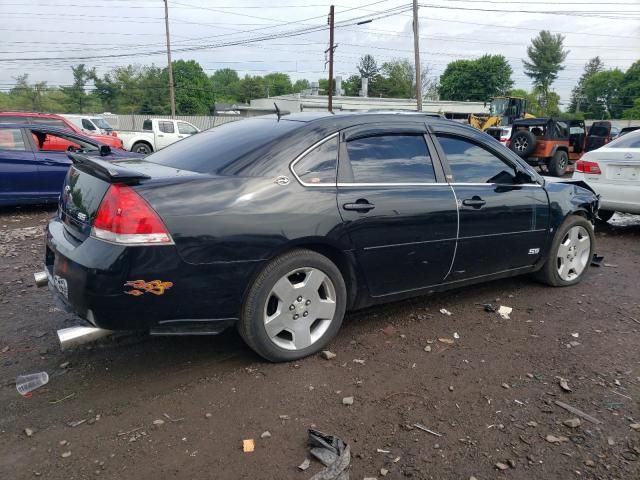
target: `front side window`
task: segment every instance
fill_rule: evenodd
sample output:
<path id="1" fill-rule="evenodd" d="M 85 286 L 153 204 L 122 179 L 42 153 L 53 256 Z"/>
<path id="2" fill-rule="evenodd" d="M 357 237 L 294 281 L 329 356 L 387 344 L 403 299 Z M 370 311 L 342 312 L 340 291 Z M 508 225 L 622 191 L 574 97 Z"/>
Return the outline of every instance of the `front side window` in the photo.
<path id="1" fill-rule="evenodd" d="M 0 150 L 25 151 L 26 147 L 20 129 L 0 129 Z"/>
<path id="2" fill-rule="evenodd" d="M 194 134 L 198 132 L 196 128 L 191 125 L 187 123 L 183 122 L 178 122 L 178 130 L 180 134 L 189 135 L 190 135 Z"/>
<path id="3" fill-rule="evenodd" d="M 96 129 L 94 125 L 88 120 L 86 119 L 82 119 L 82 127 L 87 130 L 94 130 Z"/>
<path id="4" fill-rule="evenodd" d="M 347 151 L 355 183 L 436 183 L 436 178 L 431 158 L 424 139 L 423 135 L 400 134 L 398 135 L 384 135 L 359 138 L 347 142 Z"/>
<path id="5" fill-rule="evenodd" d="M 309 152 L 300 160 L 294 165 L 294 172 L 301 181 L 306 184 L 335 184 L 336 178 L 338 143 L 337 135 L 315 148 Z"/>
<path id="6" fill-rule="evenodd" d="M 160 132 L 167 133 L 174 133 L 175 129 L 174 128 L 174 123 L 169 121 L 160 121 L 159 124 L 159 128 Z"/>
<path id="7" fill-rule="evenodd" d="M 438 135 L 439 142 L 444 152 L 453 177 L 453 183 L 491 183 L 512 184 L 516 183 L 516 173 L 514 168 L 488 150 L 478 145 L 460 137 L 443 135 Z"/>

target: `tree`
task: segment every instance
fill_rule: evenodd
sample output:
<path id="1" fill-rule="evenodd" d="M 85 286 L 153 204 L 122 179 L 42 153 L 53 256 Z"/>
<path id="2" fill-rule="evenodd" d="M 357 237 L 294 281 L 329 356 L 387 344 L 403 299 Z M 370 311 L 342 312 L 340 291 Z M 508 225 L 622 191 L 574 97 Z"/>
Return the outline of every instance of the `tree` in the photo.
<path id="1" fill-rule="evenodd" d="M 549 102 L 549 92 L 551 86 L 558 76 L 558 72 L 565 69 L 563 65 L 569 52 L 563 49 L 563 42 L 565 37 L 560 34 L 552 34 L 546 30 L 542 30 L 536 38 L 532 39 L 532 43 L 527 49 L 527 54 L 530 60 L 523 60 L 525 74 L 533 80 L 534 87 L 539 91 L 543 99 L 542 103 L 543 107 Z"/>
<path id="2" fill-rule="evenodd" d="M 594 74 L 585 81 L 584 90 L 584 94 L 588 103 L 593 107 L 589 113 L 591 117 L 603 119 L 621 118 L 623 110 L 623 100 L 622 91 L 624 84 L 625 74 L 619 69 L 601 71 Z"/>
<path id="3" fill-rule="evenodd" d="M 406 59 L 397 59 L 389 62 L 385 62 L 382 66 L 381 73 L 374 78 L 373 84 L 369 84 L 370 96 L 379 96 L 394 98 L 411 98 L 415 97 L 415 71 L 412 63 Z"/>
<path id="4" fill-rule="evenodd" d="M 373 56 L 368 53 L 361 58 L 358 66 L 357 67 L 359 73 L 361 77 L 371 79 L 375 77 L 380 71 L 375 60 Z"/>
<path id="5" fill-rule="evenodd" d="M 88 107 L 88 100 L 86 90 L 86 85 L 88 81 L 95 77 L 95 68 L 89 69 L 83 64 L 79 64 L 71 67 L 74 80 L 72 86 L 66 87 L 68 86 L 61 87 L 61 90 L 65 95 L 67 99 L 67 107 L 69 111 L 81 113 L 91 109 L 86 107 Z"/>
<path id="6" fill-rule="evenodd" d="M 583 111 L 589 112 L 591 108 L 587 105 L 584 93 L 584 84 L 591 76 L 603 70 L 604 68 L 604 64 L 598 55 L 585 64 L 584 71 L 576 86 L 573 89 L 571 95 L 570 104 L 567 110 L 568 112 L 573 113 Z"/>
<path id="7" fill-rule="evenodd" d="M 237 101 L 237 94 L 238 84 L 240 80 L 236 71 L 230 68 L 218 69 L 211 77 L 212 88 L 216 101 L 229 101 L 233 102 Z"/>
<path id="8" fill-rule="evenodd" d="M 306 90 L 310 89 L 310 84 L 308 80 L 304 79 L 299 79 L 294 83 L 292 87 L 293 93 L 300 93 Z"/>
<path id="9" fill-rule="evenodd" d="M 463 101 L 487 101 L 494 96 L 505 95 L 513 85 L 511 77 L 513 71 L 506 58 L 501 55 L 486 55 L 474 60 L 459 60 L 449 63 L 440 78 L 440 83 L 438 90 L 441 99 Z"/>
<path id="10" fill-rule="evenodd" d="M 623 118 L 628 119 L 632 119 L 636 120 L 640 119 L 640 97 L 634 100 L 634 106 L 623 111 Z"/>
<path id="11" fill-rule="evenodd" d="M 208 114 L 213 103 L 213 94 L 210 80 L 199 63 L 193 60 L 180 60 L 172 62 L 173 70 L 173 77 L 175 85 L 176 108 L 176 112 L 183 115 L 201 115 Z M 163 71 L 163 78 L 166 74 L 167 81 L 164 85 L 168 85 L 168 73 L 165 68 Z"/>
<path id="12" fill-rule="evenodd" d="M 359 94 L 361 89 L 362 79 L 359 75 L 353 74 L 343 81 L 342 86 L 344 90 L 346 96 L 359 96 Z"/>
<path id="13" fill-rule="evenodd" d="M 263 83 L 266 89 L 265 96 L 277 96 L 292 93 L 292 86 L 290 78 L 288 74 L 282 73 L 271 73 L 263 76 Z"/>
<path id="14" fill-rule="evenodd" d="M 544 116 L 546 115 L 556 117 L 560 116 L 561 114 L 559 107 L 560 96 L 554 92 L 550 92 L 548 96 L 546 113 L 540 102 L 541 98 L 540 93 L 534 89 L 531 93 L 523 89 L 514 89 L 507 93 L 510 96 L 525 98 L 527 105 L 526 112 L 535 116 Z"/>
<path id="15" fill-rule="evenodd" d="M 640 59 L 639 61 L 634 62 L 625 73 L 622 87 L 621 88 L 622 103 L 624 107 L 633 110 L 637 108 L 637 104 L 636 100 L 640 98 Z M 640 116 L 636 116 L 637 120 Z M 632 117 L 624 117 L 628 119 Z"/>
<path id="16" fill-rule="evenodd" d="M 239 88 L 238 93 L 240 100 L 246 103 L 249 103 L 251 99 L 259 98 L 264 96 L 265 92 L 263 81 L 262 77 L 258 76 L 251 76 L 247 74 L 239 83 Z"/>

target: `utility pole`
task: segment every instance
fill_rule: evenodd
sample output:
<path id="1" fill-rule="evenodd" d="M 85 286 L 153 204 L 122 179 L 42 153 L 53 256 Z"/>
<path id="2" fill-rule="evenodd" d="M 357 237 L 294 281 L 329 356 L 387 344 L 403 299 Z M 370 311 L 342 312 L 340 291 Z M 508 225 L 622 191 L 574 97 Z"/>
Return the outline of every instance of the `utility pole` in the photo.
<path id="1" fill-rule="evenodd" d="M 165 12 L 166 39 L 167 47 L 168 67 L 169 89 L 170 93 L 171 113 L 172 118 L 175 118 L 176 113 L 175 100 L 175 88 L 173 79 L 172 64 L 171 56 L 170 39 L 169 23 L 168 12 L 168 1 L 164 0 Z"/>
<path id="2" fill-rule="evenodd" d="M 417 0 L 413 0 L 413 24 L 414 44 L 415 62 L 416 84 L 416 90 L 417 110 L 422 112 L 422 95 L 421 72 L 420 60 L 419 41 L 419 32 L 418 9 L 418 5 Z"/>
<path id="3" fill-rule="evenodd" d="M 334 43 L 334 7 L 332 4 L 330 7 L 329 19 L 330 31 L 329 58 L 329 70 L 328 93 L 328 111 L 331 112 L 333 107 L 332 103 L 333 89 L 333 65 Z"/>

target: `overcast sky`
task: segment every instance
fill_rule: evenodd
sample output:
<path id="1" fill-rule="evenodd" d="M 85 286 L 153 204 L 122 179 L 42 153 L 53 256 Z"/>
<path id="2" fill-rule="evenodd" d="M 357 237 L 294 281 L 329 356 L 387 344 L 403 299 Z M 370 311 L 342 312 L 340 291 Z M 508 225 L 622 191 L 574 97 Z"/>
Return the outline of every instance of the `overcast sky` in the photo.
<path id="1" fill-rule="evenodd" d="M 526 57 L 526 47 L 539 30 L 546 29 L 565 34 L 565 46 L 570 51 L 563 71 L 553 87 L 566 103 L 587 59 L 599 54 L 607 67 L 625 69 L 640 57 L 640 0 L 585 1 L 567 0 L 529 2 L 525 0 L 422 0 L 420 10 L 420 40 L 422 61 L 433 76 L 440 75 L 449 61 L 464 58 L 474 58 L 486 53 L 505 55 L 512 65 L 516 87 L 530 89 L 530 82 L 523 72 L 521 59 Z M 102 73 L 116 66 L 132 63 L 166 65 L 163 0 L 57 0 L 0 0 L 0 91 L 12 87 L 14 76 L 29 72 L 31 82 L 45 80 L 51 85 L 69 84 L 72 80 L 70 65 L 82 62 Z M 210 75 L 217 69 L 229 67 L 254 76 L 276 71 L 289 73 L 293 80 L 304 78 L 315 80 L 326 76 L 324 52 L 328 43 L 328 31 L 305 31 L 325 27 L 330 3 L 323 0 L 169 0 L 171 38 L 175 59 L 196 59 Z M 358 59 L 366 53 L 372 54 L 380 64 L 394 58 L 413 58 L 410 0 L 336 0 L 336 74 L 345 77 L 355 73 Z M 357 19 L 376 18 L 372 23 L 353 25 Z M 121 57 L 80 59 L 64 57 L 103 57 L 108 54 Z M 261 40 L 243 45 L 224 45 L 248 40 Z M 193 47 L 192 51 L 179 51 Z"/>

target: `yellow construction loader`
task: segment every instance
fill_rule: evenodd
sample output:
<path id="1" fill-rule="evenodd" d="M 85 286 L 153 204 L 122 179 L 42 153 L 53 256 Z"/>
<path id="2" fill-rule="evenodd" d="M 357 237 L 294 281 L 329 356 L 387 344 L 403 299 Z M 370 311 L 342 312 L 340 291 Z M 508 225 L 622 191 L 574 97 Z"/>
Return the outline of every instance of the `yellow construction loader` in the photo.
<path id="1" fill-rule="evenodd" d="M 490 104 L 490 112 L 487 114 L 470 114 L 469 119 L 469 124 L 474 127 L 484 131 L 492 127 L 511 125 L 514 120 L 525 118 L 534 118 L 533 115 L 526 113 L 526 99 L 519 97 L 504 96 L 506 97 L 493 97 Z"/>

